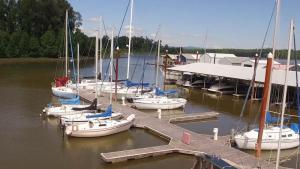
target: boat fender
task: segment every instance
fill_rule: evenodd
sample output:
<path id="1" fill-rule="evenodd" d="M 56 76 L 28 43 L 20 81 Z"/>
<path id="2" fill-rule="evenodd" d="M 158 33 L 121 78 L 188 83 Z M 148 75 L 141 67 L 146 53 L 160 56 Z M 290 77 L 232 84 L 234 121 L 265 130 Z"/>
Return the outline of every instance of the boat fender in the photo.
<path id="1" fill-rule="evenodd" d="M 72 131 L 77 131 L 78 130 L 78 126 L 76 125 L 72 125 Z"/>

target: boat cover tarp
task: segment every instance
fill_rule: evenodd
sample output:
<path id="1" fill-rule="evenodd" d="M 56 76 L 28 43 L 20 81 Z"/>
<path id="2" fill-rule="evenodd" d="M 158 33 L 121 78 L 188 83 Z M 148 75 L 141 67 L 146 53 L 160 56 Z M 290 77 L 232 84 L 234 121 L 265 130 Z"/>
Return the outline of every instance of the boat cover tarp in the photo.
<path id="1" fill-rule="evenodd" d="M 272 116 L 270 112 L 268 110 L 266 113 L 266 121 L 265 119 L 266 123 L 270 124 L 271 123 L 275 123 L 279 122 L 280 118 L 278 117 Z M 290 117 L 284 117 L 284 121 L 286 121 L 290 119 Z"/>
<path id="2" fill-rule="evenodd" d="M 58 87 L 65 86 L 67 83 L 69 79 L 68 77 L 57 77 L 59 78 L 55 78 L 55 86 Z"/>
<path id="3" fill-rule="evenodd" d="M 86 118 L 92 118 L 107 117 L 111 117 L 112 115 L 112 105 L 109 105 L 104 113 L 92 115 L 87 115 Z"/>
<path id="4" fill-rule="evenodd" d="M 125 80 L 127 81 L 125 82 L 127 87 L 140 86 L 149 87 L 149 83 L 139 83 L 133 82 L 129 80 Z"/>
<path id="5" fill-rule="evenodd" d="M 62 104 L 72 104 L 76 105 L 80 104 L 80 97 L 78 96 L 74 97 L 76 98 L 66 99 L 59 99 L 59 102 Z"/>
<path id="6" fill-rule="evenodd" d="M 96 110 L 97 108 L 97 99 L 95 98 L 92 103 L 92 104 L 86 107 L 80 108 L 73 107 L 72 110 L 78 111 L 87 110 Z"/>
<path id="7" fill-rule="evenodd" d="M 169 95 L 174 94 L 178 91 L 174 90 L 166 90 L 164 91 L 158 88 L 156 88 L 155 91 L 155 95 L 160 96 L 165 95 Z"/>

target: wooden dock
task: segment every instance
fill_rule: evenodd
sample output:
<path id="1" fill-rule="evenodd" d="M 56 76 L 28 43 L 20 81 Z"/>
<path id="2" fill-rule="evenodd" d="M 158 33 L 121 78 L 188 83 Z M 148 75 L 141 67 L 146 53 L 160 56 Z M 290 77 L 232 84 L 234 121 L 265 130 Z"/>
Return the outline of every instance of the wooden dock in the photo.
<path id="1" fill-rule="evenodd" d="M 117 162 L 154 156 L 172 153 L 179 153 L 188 154 L 196 156 L 200 154 L 204 156 L 215 157 L 215 156 L 236 168 L 250 169 L 259 168 L 275 168 L 274 163 L 268 163 L 265 161 L 260 161 L 260 166 L 257 165 L 257 160 L 254 156 L 231 147 L 226 137 L 220 137 L 217 141 L 213 140 L 211 135 L 200 134 L 188 130 L 171 123 L 170 122 L 185 120 L 194 118 L 198 119 L 207 117 L 209 118 L 216 117 L 217 113 L 209 112 L 203 113 L 202 117 L 199 113 L 194 117 L 192 114 L 178 119 L 161 120 L 156 117 L 132 108 L 128 106 L 113 102 L 113 111 L 123 113 L 127 116 L 134 113 L 136 117 L 134 126 L 147 129 L 161 136 L 170 140 L 168 145 L 159 146 L 136 149 L 112 152 L 104 153 L 99 154 L 105 162 Z M 94 95 L 93 91 L 81 90 L 80 92 L 81 99 L 90 102 L 94 99 Z M 106 108 L 109 103 L 108 95 L 104 94 L 100 95 L 105 95 L 100 98 L 101 107 Z M 183 143 L 182 138 L 184 133 L 188 133 L 191 137 L 190 143 Z"/>

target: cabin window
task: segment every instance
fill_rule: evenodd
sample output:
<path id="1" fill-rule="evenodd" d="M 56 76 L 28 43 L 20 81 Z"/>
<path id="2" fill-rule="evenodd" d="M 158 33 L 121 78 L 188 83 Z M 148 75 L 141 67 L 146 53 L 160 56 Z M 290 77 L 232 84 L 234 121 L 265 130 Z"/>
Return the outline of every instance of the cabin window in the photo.
<path id="1" fill-rule="evenodd" d="M 270 138 L 273 136 L 269 135 L 267 136 Z"/>
<path id="2" fill-rule="evenodd" d="M 288 137 L 292 137 L 292 134 L 288 134 Z"/>
<path id="3" fill-rule="evenodd" d="M 282 135 L 283 138 L 287 136 L 286 135 Z"/>
<path id="4" fill-rule="evenodd" d="M 252 65 L 248 64 L 244 64 L 244 67 L 252 67 Z"/>

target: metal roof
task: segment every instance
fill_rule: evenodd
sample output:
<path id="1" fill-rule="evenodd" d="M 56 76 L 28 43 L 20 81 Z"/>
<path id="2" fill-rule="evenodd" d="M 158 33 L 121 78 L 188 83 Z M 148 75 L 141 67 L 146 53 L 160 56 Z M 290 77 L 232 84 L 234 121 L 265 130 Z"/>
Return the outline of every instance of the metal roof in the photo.
<path id="1" fill-rule="evenodd" d="M 184 65 L 168 68 L 169 70 L 185 72 L 189 72 L 208 75 L 224 77 L 236 79 L 247 80 L 251 81 L 253 74 L 253 67 L 244 67 L 240 66 L 224 65 L 217 64 L 203 63 L 194 63 L 190 64 Z M 284 84 L 285 70 L 273 70 L 272 77 L 272 83 L 274 84 L 278 84 L 282 85 Z M 287 81 L 288 86 L 296 86 L 296 75 L 295 71 L 289 71 L 288 73 L 288 77 Z M 258 66 L 257 71 L 256 78 L 256 82 L 264 82 L 265 74 L 265 69 L 259 68 Z M 300 79 L 298 81 L 300 84 Z"/>
<path id="2" fill-rule="evenodd" d="M 237 57 L 237 56 L 233 54 L 221 53 L 206 53 L 206 55 L 212 58 L 217 57 L 215 58 L 220 58 L 233 57 Z M 204 53 L 203 55 L 205 55 Z"/>

